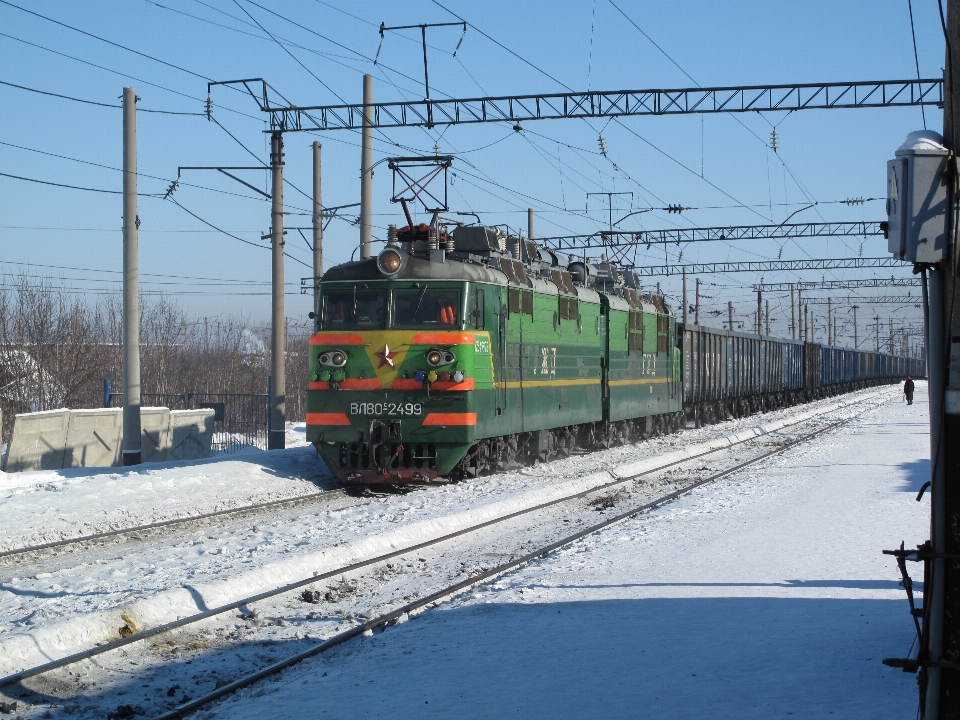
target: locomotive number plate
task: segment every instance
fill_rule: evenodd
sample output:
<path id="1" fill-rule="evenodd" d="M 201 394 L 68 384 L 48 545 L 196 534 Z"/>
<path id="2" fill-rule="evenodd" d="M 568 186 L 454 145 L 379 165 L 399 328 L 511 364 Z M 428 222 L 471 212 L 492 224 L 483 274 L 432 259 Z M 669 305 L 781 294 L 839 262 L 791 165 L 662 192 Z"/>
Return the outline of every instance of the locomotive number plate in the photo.
<path id="1" fill-rule="evenodd" d="M 418 403 L 397 403 L 386 402 L 382 403 L 351 403 L 349 412 L 353 415 L 405 416 L 418 416 L 422 414 L 422 404 Z"/>

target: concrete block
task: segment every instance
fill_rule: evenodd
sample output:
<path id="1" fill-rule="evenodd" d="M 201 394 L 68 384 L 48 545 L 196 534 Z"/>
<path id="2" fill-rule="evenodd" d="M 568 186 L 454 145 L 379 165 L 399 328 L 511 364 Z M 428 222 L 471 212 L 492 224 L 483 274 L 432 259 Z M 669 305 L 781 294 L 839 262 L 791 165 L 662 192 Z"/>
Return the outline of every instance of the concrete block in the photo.
<path id="1" fill-rule="evenodd" d="M 170 444 L 171 431 L 170 420 L 171 411 L 164 407 L 141 407 L 141 462 L 162 462 L 166 460 Z"/>
<path id="2" fill-rule="evenodd" d="M 4 471 L 12 472 L 59 469 L 63 467 L 70 415 L 70 411 L 65 409 L 15 415 L 14 426 L 8 448 Z"/>
<path id="3" fill-rule="evenodd" d="M 170 411 L 170 447 L 167 453 L 167 460 L 188 460 L 210 458 L 214 426 L 215 409 L 207 409 L 180 410 Z"/>
<path id="4" fill-rule="evenodd" d="M 122 408 L 104 408 L 74 410 L 70 411 L 70 419 L 63 464 L 63 468 L 88 467 L 117 467 L 122 465 Z"/>

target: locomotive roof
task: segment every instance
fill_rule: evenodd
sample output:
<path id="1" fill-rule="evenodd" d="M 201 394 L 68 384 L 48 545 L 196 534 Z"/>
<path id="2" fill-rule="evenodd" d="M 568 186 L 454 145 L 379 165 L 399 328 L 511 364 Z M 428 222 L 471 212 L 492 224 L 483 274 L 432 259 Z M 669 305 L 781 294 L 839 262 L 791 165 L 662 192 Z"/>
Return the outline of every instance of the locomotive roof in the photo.
<path id="1" fill-rule="evenodd" d="M 586 302 L 599 303 L 601 295 L 607 297 L 610 307 L 621 311 L 638 310 L 652 314 L 656 313 L 674 315 L 661 296 L 638 292 L 640 288 L 627 288 L 611 264 L 603 263 L 599 266 L 607 275 L 605 286 L 591 287 L 572 279 L 567 267 L 557 263 L 558 254 L 536 246 L 540 256 L 551 261 L 529 260 L 523 262 L 512 260 L 508 253 L 493 250 L 484 255 L 460 251 L 407 252 L 405 260 L 397 272 L 388 276 L 382 272 L 375 257 L 341 264 L 328 269 L 322 277 L 322 282 L 345 282 L 400 280 L 414 281 L 425 280 L 443 280 L 488 283 L 497 285 L 532 289 L 541 293 L 574 296 Z M 527 240 L 524 255 L 528 255 L 535 244 Z M 509 273 L 498 268 L 505 264 Z"/>

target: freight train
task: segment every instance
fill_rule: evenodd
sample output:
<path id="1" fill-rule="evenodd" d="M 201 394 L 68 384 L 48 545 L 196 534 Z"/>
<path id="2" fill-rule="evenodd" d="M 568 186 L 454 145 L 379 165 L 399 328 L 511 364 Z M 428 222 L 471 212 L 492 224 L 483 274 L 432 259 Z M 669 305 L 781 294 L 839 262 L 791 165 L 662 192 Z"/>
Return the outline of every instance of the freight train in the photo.
<path id="1" fill-rule="evenodd" d="M 411 224 L 399 230 L 390 226 L 387 246 L 376 257 L 337 265 L 323 275 L 311 344 L 306 435 L 330 469 L 351 485 L 444 482 L 621 443 L 870 386 L 924 375 L 924 361 L 679 323 L 662 295 L 643 290 L 638 275 L 614 264 L 566 257 L 527 239 L 507 236 L 497 227 L 464 224 L 448 231 L 440 225 Z"/>

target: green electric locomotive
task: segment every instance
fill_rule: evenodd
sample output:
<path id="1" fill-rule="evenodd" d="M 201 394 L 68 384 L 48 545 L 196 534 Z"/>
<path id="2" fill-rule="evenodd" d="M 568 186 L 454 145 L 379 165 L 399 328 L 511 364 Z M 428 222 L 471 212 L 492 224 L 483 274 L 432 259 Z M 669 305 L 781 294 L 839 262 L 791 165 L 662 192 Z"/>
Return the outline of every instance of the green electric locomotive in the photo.
<path id="1" fill-rule="evenodd" d="M 322 277 L 311 350 L 306 420 L 308 437 L 331 470 L 347 483 L 430 483 L 504 469 L 679 428 L 681 417 L 680 361 L 674 317 L 660 295 L 641 292 L 638 276 L 608 263 L 572 261 L 529 240 L 505 236 L 497 227 L 460 226 L 449 233 L 435 226 L 390 227 L 388 245 L 377 257 L 332 267 Z"/>

